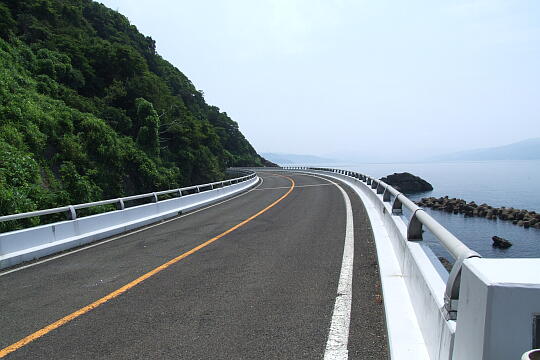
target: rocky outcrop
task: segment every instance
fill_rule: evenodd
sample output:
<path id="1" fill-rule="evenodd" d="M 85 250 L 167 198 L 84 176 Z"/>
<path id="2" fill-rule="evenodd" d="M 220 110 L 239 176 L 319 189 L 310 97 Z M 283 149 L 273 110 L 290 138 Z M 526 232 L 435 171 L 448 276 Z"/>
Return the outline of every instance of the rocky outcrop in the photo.
<path id="1" fill-rule="evenodd" d="M 406 172 L 403 173 L 395 173 L 379 179 L 392 186 L 398 190 L 404 193 L 415 193 L 429 191 L 434 190 L 431 184 L 419 177 Z"/>
<path id="2" fill-rule="evenodd" d="M 509 241 L 503 238 L 497 236 L 493 236 L 492 239 L 493 243 L 492 246 L 495 247 L 499 248 L 504 249 L 508 248 L 512 246 L 512 243 Z"/>
<path id="3" fill-rule="evenodd" d="M 533 227 L 540 230 L 540 215 L 534 211 L 502 207 L 498 208 L 483 204 L 478 205 L 474 201 L 468 202 L 462 199 L 445 197 L 438 198 L 432 197 L 423 198 L 416 204 L 419 206 L 456 214 L 464 214 L 465 217 L 483 217 L 487 219 L 494 220 L 498 219 L 505 221 L 510 221 L 514 224 L 526 228 Z"/>

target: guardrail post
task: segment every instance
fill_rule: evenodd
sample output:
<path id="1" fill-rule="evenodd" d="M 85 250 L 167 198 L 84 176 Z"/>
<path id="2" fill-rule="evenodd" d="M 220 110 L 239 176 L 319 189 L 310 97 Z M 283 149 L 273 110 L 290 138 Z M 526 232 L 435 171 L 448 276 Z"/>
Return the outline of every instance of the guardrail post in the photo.
<path id="1" fill-rule="evenodd" d="M 444 301 L 443 312 L 447 320 L 456 320 L 457 318 L 458 305 L 462 266 L 464 261 L 469 258 L 477 257 L 481 257 L 479 254 L 471 250 L 470 251 L 459 256 L 456 260 L 453 266 L 448 278 L 444 297 Z"/>
<path id="2" fill-rule="evenodd" d="M 177 190 L 177 195 L 178 197 L 182 197 L 182 190 L 180 189 Z"/>
<path id="3" fill-rule="evenodd" d="M 68 214 L 68 219 L 71 220 L 75 220 L 77 217 L 76 210 L 73 205 L 69 205 Z"/>
<path id="4" fill-rule="evenodd" d="M 415 210 L 411 216 L 407 229 L 407 240 L 412 241 L 418 241 L 423 239 L 422 234 L 422 224 L 418 218 L 417 219 L 416 213 L 419 211 L 423 211 L 423 210 L 419 208 Z"/>
<path id="5" fill-rule="evenodd" d="M 381 183 L 379 182 L 376 189 L 376 193 L 379 194 L 383 194 L 385 190 L 385 189 Z"/>
<path id="6" fill-rule="evenodd" d="M 386 187 L 383 193 L 383 202 L 390 202 L 391 198 L 391 193 L 388 188 L 389 187 Z"/>
<path id="7" fill-rule="evenodd" d="M 367 178 L 367 183 L 366 181 L 367 185 L 371 185 L 372 183 L 372 179 L 371 178 Z"/>
<path id="8" fill-rule="evenodd" d="M 198 194 L 200 191 L 200 190 L 199 186 L 196 186 L 196 190 Z"/>
<path id="9" fill-rule="evenodd" d="M 402 215 L 403 212 L 402 207 L 402 203 L 399 198 L 402 194 L 400 193 L 398 194 L 397 194 L 392 205 L 392 215 Z"/>
<path id="10" fill-rule="evenodd" d="M 119 210 L 123 210 L 125 209 L 125 205 L 123 199 L 120 198 L 118 201 L 117 208 Z"/>
<path id="11" fill-rule="evenodd" d="M 371 184 L 371 188 L 374 189 L 376 189 L 378 185 L 378 181 L 373 179 Z"/>
<path id="12" fill-rule="evenodd" d="M 158 197 L 156 193 L 154 193 L 156 192 L 152 193 L 152 201 L 153 203 L 157 203 L 158 201 Z"/>

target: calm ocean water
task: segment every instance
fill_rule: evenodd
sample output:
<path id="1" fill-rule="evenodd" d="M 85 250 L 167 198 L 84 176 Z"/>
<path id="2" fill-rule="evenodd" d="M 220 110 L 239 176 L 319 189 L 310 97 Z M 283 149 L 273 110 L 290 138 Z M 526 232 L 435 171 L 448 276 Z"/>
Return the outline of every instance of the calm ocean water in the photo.
<path id="1" fill-rule="evenodd" d="M 431 163 L 361 164 L 334 164 L 327 167 L 332 167 L 351 170 L 379 178 L 395 172 L 408 172 L 421 177 L 433 185 L 434 191 L 409 196 L 413 201 L 427 196 L 441 197 L 446 195 L 498 207 L 503 206 L 531 210 L 540 212 L 540 160 L 529 160 L 525 161 L 494 161 Z M 529 257 L 540 257 L 540 229 L 525 229 L 502 220 L 487 220 L 483 218 L 465 218 L 462 214 L 457 215 L 426 209 L 433 217 L 471 248 L 485 257 L 510 257 L 514 258 Z M 424 237 L 437 255 L 452 258 L 432 235 L 426 232 Z M 493 248 L 491 238 L 494 234 L 512 241 L 513 246 L 504 250 Z"/>

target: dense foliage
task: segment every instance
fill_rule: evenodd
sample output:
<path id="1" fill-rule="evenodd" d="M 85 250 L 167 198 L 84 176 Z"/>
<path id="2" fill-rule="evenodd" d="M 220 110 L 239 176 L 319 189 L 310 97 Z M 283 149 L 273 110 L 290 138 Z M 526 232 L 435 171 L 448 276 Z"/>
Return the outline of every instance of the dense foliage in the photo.
<path id="1" fill-rule="evenodd" d="M 214 180 L 222 177 L 227 166 L 257 166 L 264 162 L 240 132 L 236 123 L 216 107 L 208 105 L 186 76 L 156 53 L 154 40 L 143 35 L 122 15 L 90 0 L 0 0 L 0 214 L 8 214 L 74 203 L 78 203 Z"/>

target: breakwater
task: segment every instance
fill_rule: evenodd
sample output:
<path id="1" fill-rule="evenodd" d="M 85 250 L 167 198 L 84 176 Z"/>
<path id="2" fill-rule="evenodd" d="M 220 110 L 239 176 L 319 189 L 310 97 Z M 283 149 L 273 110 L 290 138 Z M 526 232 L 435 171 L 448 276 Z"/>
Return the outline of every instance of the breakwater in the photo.
<path id="1" fill-rule="evenodd" d="M 478 205 L 473 201 L 468 203 L 465 199 L 453 198 L 447 196 L 439 198 L 431 197 L 422 198 L 420 201 L 416 202 L 418 206 L 430 208 L 434 210 L 438 210 L 456 214 L 462 214 L 466 217 L 481 217 L 492 220 L 499 220 L 512 222 L 513 224 L 527 228 L 532 227 L 540 230 L 540 215 L 534 211 L 520 209 L 516 209 L 512 207 L 495 207 L 485 204 Z"/>

